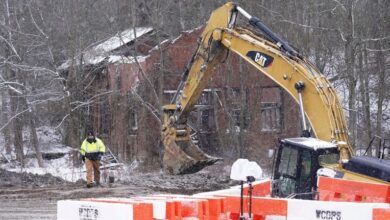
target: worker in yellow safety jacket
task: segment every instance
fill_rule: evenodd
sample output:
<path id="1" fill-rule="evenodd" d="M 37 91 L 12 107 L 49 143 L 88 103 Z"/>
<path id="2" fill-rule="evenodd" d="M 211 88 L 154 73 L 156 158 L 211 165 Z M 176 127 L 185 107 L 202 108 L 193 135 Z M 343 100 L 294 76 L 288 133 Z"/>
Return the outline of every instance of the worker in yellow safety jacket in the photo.
<path id="1" fill-rule="evenodd" d="M 87 133 L 87 137 L 82 143 L 80 152 L 82 157 L 82 160 L 85 162 L 86 170 L 87 187 L 89 188 L 93 186 L 92 175 L 92 170 L 95 183 L 98 187 L 100 184 L 100 163 L 101 157 L 105 152 L 105 146 L 102 140 L 98 138 L 95 136 L 93 131 L 88 131 Z"/>

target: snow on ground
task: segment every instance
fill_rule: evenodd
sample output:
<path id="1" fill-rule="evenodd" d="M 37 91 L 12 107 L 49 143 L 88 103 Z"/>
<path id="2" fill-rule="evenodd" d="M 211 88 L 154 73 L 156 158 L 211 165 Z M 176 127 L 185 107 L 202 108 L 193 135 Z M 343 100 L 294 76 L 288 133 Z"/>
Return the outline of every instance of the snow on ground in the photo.
<path id="1" fill-rule="evenodd" d="M 40 149 L 43 154 L 63 154 L 63 156 L 57 159 L 44 159 L 44 167 L 40 168 L 35 157 L 35 152 L 30 143 L 29 131 L 26 128 L 23 133 L 24 147 L 24 152 L 26 156 L 24 168 L 16 161 L 16 156 L 14 150 L 10 155 L 6 155 L 6 152 L 4 148 L 4 137 L 0 134 L 0 169 L 4 169 L 8 171 L 19 173 L 28 173 L 40 175 L 50 174 L 53 176 L 61 178 L 69 182 L 76 182 L 80 180 L 85 180 L 85 168 L 84 164 L 74 167 L 71 154 L 76 150 L 61 143 L 62 138 L 59 132 L 48 126 L 43 126 L 38 128 L 37 129 L 37 133 Z M 103 164 L 101 168 L 101 176 L 103 182 L 107 182 L 109 176 L 115 176 L 116 180 L 128 181 L 129 174 L 138 168 L 139 164 L 139 161 L 134 161 L 128 165 L 118 164 Z M 9 160 L 12 162 L 5 162 Z"/>
<path id="2" fill-rule="evenodd" d="M 53 176 L 61 178 L 69 182 L 76 182 L 80 180 L 85 180 L 85 166 L 82 164 L 78 166 L 74 167 L 72 161 L 71 154 L 76 149 L 63 145 L 61 142 L 61 134 L 52 128 L 47 126 L 43 126 L 36 129 L 39 140 L 40 149 L 42 153 L 55 153 L 64 154 L 64 156 L 57 159 L 44 159 L 44 167 L 40 168 L 34 154 L 35 152 L 30 144 L 29 133 L 26 128 L 23 133 L 24 145 L 24 152 L 28 155 L 25 161 L 25 165 L 23 168 L 16 160 L 16 156 L 13 151 L 10 155 L 6 155 L 4 147 L 4 140 L 2 135 L 0 135 L 0 169 L 18 173 L 27 173 L 41 175 L 50 174 Z M 102 182 L 108 182 L 108 176 L 115 176 L 115 181 L 120 181 L 129 182 L 133 181 L 133 177 L 142 174 L 136 174 L 140 164 L 143 161 L 134 161 L 128 165 L 118 164 L 103 164 L 101 171 Z M 221 171 L 216 171 L 212 170 L 221 168 L 215 165 L 199 173 L 200 177 L 208 173 L 216 173 Z M 229 167 L 224 169 L 224 175 L 229 176 Z M 12 161 L 7 163 L 3 156 Z M 158 176 L 162 172 L 157 172 Z M 225 165 L 221 164 L 220 166 L 224 167 Z M 153 175 L 157 174 L 155 171 Z"/>
<path id="3" fill-rule="evenodd" d="M 3 136 L 0 136 L 0 153 L 1 151 L 0 159 L 5 162 L 4 156 L 5 157 L 12 162 L 8 163 L 0 163 L 0 168 L 10 171 L 20 173 L 24 172 L 41 175 L 48 174 L 61 178 L 67 181 L 75 182 L 80 179 L 84 179 L 85 173 L 85 169 L 83 166 L 77 167 L 73 167 L 70 153 L 74 150 L 73 148 L 66 146 L 61 143 L 61 134 L 48 126 L 37 127 L 38 140 L 40 149 L 42 153 L 55 153 L 64 154 L 64 156 L 57 159 L 44 160 L 44 168 L 39 168 L 37 160 L 34 156 L 35 152 L 30 143 L 29 133 L 26 128 L 23 133 L 24 145 L 24 152 L 27 157 L 25 160 L 25 167 L 22 168 L 16 161 L 16 156 L 14 150 L 10 155 L 6 155 L 4 147 L 4 140 Z"/>
<path id="4" fill-rule="evenodd" d="M 85 174 L 85 170 L 82 166 L 78 167 L 73 167 L 72 162 L 68 154 L 63 157 L 58 159 L 48 160 L 44 160 L 45 167 L 41 168 L 38 166 L 37 159 L 27 159 L 27 162 L 24 168 L 21 168 L 20 166 L 13 163 L 1 164 L 0 168 L 5 169 L 9 171 L 21 173 L 24 172 L 41 175 L 50 174 L 54 176 L 59 177 L 67 181 L 74 182 L 78 181 L 80 179 L 84 179 Z"/>

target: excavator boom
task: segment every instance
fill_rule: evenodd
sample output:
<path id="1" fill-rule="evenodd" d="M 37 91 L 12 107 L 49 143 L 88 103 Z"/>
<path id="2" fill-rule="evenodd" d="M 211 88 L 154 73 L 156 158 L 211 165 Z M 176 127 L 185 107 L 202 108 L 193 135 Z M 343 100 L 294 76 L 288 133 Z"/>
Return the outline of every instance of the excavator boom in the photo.
<path id="1" fill-rule="evenodd" d="M 338 145 L 342 160 L 346 161 L 350 158 L 352 151 L 348 138 L 348 131 L 342 108 L 335 91 L 328 80 L 308 61 L 289 45 L 269 29 L 257 18 L 250 15 L 237 5 L 233 3 L 227 3 L 213 12 L 200 38 L 200 43 L 183 76 L 175 98 L 170 105 L 164 106 L 164 121 L 162 131 L 162 137 L 165 149 L 164 156 L 164 167 L 169 173 L 179 174 L 196 172 L 206 166 L 214 163 L 219 160 L 206 154 L 192 142 L 190 135 L 191 129 L 187 124 L 188 113 L 193 110 L 194 106 L 213 73 L 213 69 L 223 58 L 227 50 L 234 52 L 246 61 L 275 82 L 291 95 L 299 103 L 301 110 L 304 130 L 303 137 L 310 134 L 306 126 L 305 115 L 315 137 L 325 141 L 334 142 Z M 246 28 L 235 27 L 235 22 L 238 14 L 243 14 L 256 31 L 260 31 L 267 37 L 265 38 Z"/>
<path id="2" fill-rule="evenodd" d="M 178 88 L 174 99 L 171 104 L 163 107 L 164 113 L 164 118 L 162 130 L 162 137 L 164 148 L 164 153 L 163 162 L 165 171 L 172 174 L 179 174 L 194 173 L 202 169 L 206 166 L 211 165 L 221 159 L 212 157 L 204 153 L 192 140 L 190 135 L 191 129 L 187 124 L 187 118 L 189 113 L 197 101 L 212 74 L 212 67 L 217 64 L 222 52 L 218 47 L 216 51 L 211 51 L 210 42 L 213 33 L 215 29 L 223 27 L 232 27 L 237 13 L 235 10 L 235 4 L 231 3 L 227 3 L 213 12 L 200 38 L 201 40 L 196 51 L 188 65 L 182 76 L 182 80 Z M 182 89 L 182 93 L 179 97 L 178 94 Z"/>

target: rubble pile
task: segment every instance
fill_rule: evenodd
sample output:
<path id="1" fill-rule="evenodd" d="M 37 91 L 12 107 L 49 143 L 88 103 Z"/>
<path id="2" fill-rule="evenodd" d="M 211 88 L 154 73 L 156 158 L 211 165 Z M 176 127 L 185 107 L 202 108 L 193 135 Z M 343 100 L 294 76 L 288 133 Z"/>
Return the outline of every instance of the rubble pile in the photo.
<path id="1" fill-rule="evenodd" d="M 50 174 L 41 175 L 29 173 L 24 172 L 22 173 L 11 172 L 3 169 L 0 169 L 0 187 L 44 187 L 56 185 L 62 185 L 69 184 L 68 182 L 58 177 L 55 177 Z"/>

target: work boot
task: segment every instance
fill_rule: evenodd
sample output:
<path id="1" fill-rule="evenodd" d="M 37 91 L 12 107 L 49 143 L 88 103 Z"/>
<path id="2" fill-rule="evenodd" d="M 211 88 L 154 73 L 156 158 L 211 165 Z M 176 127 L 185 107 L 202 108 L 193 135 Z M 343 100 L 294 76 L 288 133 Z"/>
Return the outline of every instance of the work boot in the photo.
<path id="1" fill-rule="evenodd" d="M 93 187 L 93 183 L 88 183 L 87 186 L 87 188 L 92 188 Z"/>

